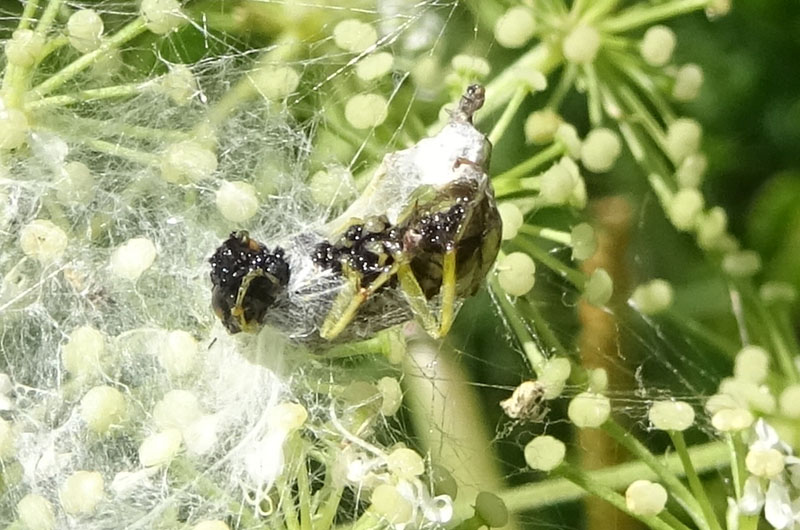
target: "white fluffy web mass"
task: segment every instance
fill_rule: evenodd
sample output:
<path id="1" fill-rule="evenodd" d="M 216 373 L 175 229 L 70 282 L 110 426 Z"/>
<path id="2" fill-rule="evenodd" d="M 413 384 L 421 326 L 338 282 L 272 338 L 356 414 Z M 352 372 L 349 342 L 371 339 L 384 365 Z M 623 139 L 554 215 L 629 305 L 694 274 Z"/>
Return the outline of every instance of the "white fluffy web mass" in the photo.
<path id="1" fill-rule="evenodd" d="M 580 214 L 588 202 L 586 181 L 610 169 L 629 151 L 675 228 L 692 233 L 703 250 L 724 253 L 731 277 L 748 276 L 754 257 L 736 250 L 722 210 L 706 207 L 697 187 L 704 170 L 699 124 L 668 113 L 636 130 L 624 115 L 668 108 L 663 96 L 638 75 L 641 64 L 681 102 L 697 95 L 698 68 L 669 69 L 670 30 L 664 27 L 624 42 L 641 47 L 641 57 L 602 47 L 599 30 L 623 33 L 654 21 L 644 9 L 632 12 L 570 4 L 575 20 L 553 0 L 538 9 L 430 1 L 331 2 L 71 2 L 30 0 L 4 18 L 5 57 L 0 130 L 0 522 L 14 528 L 289 528 L 469 528 L 505 525 L 507 514 L 537 507 L 520 479 L 563 467 L 564 443 L 575 453 L 598 442 L 582 436 L 615 415 L 644 430 L 683 431 L 690 410 L 710 412 L 696 423 L 704 435 L 749 428 L 748 411 L 774 412 L 780 407 L 759 376 L 741 375 L 764 362 L 760 351 L 739 352 L 735 377 L 723 382 L 713 406 L 705 400 L 722 377 L 696 351 L 734 356 L 739 346 L 671 315 L 673 288 L 667 282 L 642 284 L 627 302 L 618 266 L 624 238 L 596 211 Z M 421 307 L 407 305 L 395 278 L 331 348 L 317 333 L 344 283 L 310 261 L 316 244 L 342 232 L 336 217 L 386 213 L 391 223 L 458 161 L 446 143 L 426 141 L 448 123 L 467 84 L 485 82 L 488 100 L 475 125 L 513 161 L 494 161 L 504 246 L 487 282 L 493 303 L 468 305 L 456 338 L 462 355 L 408 326 L 378 331 L 420 316 Z M 282 246 L 292 267 L 288 301 L 278 302 L 258 333 L 230 335 L 212 311 L 209 257 L 231 233 L 242 229 L 271 250 Z M 587 99 L 591 130 L 579 132 L 557 112 L 567 92 L 576 87 Z M 662 492 L 650 483 L 632 489 L 629 511 L 653 518 Z M 414 169 L 391 170 L 389 179 L 371 181 L 386 152 Z M 539 108 L 521 125 L 512 119 L 530 94 Z M 607 66 L 630 79 L 618 89 L 597 73 Z M 476 389 L 486 388 L 492 421 L 481 415 Z M 524 52 L 489 65 L 497 46 Z M 537 151 L 514 158 L 526 146 L 511 137 L 514 126 Z M 436 295 L 423 308 L 441 315 L 445 295 Z M 513 516 L 509 525 L 536 526 L 538 516 Z M 480 366 L 481 377 L 465 376 L 461 359 Z M 457 171 L 483 175 L 483 168 L 467 164 Z M 547 523 L 570 528 L 569 517 Z M 661 445 L 660 433 L 644 438 Z"/>

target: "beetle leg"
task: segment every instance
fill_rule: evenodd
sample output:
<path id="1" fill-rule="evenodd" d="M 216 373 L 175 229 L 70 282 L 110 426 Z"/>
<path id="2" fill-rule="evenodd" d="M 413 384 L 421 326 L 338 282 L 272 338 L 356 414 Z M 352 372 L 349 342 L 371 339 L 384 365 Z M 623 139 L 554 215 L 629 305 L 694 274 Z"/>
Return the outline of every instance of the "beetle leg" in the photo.
<path id="1" fill-rule="evenodd" d="M 440 290 L 441 300 L 441 306 L 437 316 L 433 313 L 421 287 L 409 264 L 403 263 L 399 268 L 397 273 L 401 288 L 413 312 L 417 317 L 426 331 L 434 338 L 444 337 L 450 330 L 455 315 L 456 275 L 456 249 L 449 249 L 443 254 L 442 273 L 442 281 Z"/>

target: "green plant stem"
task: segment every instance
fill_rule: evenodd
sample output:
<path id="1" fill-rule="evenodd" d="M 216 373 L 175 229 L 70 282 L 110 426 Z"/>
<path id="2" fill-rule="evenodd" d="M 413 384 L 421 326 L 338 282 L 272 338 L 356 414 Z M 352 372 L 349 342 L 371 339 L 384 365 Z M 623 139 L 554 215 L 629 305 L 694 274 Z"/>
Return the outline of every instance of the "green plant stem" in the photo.
<path id="1" fill-rule="evenodd" d="M 517 180 L 530 174 L 531 172 L 547 162 L 560 156 L 565 152 L 565 148 L 560 142 L 556 142 L 541 151 L 540 151 L 527 160 L 493 178 L 492 181 L 495 186 L 504 182 Z"/>
<path id="2" fill-rule="evenodd" d="M 568 63 L 564 67 L 563 71 L 558 83 L 552 92 L 545 106 L 547 108 L 558 109 L 566 95 L 573 86 L 577 76 L 578 68 L 576 64 L 572 63 Z"/>
<path id="3" fill-rule="evenodd" d="M 140 16 L 122 28 L 115 34 L 104 41 L 98 49 L 83 55 L 46 80 L 35 87 L 32 91 L 35 99 L 41 98 L 50 92 L 58 88 L 82 71 L 90 66 L 99 58 L 109 51 L 118 47 L 146 31 L 145 19 Z"/>
<path id="4" fill-rule="evenodd" d="M 713 331 L 701 323 L 691 318 L 679 313 L 671 308 L 659 314 L 688 334 L 697 338 L 708 345 L 713 347 L 732 359 L 741 348 L 738 344 L 719 334 Z"/>
<path id="5" fill-rule="evenodd" d="M 109 136 L 118 135 L 147 140 L 174 142 L 190 139 L 190 133 L 178 130 L 159 129 L 143 126 L 132 125 L 120 122 L 73 116 L 66 117 L 54 116 L 47 123 L 47 127 L 65 134 L 73 135 L 77 133 L 82 136 Z"/>
<path id="6" fill-rule="evenodd" d="M 53 22 L 61 6 L 63 0 L 49 0 L 35 28 L 36 34 L 45 35 Z"/>
<path id="7" fill-rule="evenodd" d="M 698 475 L 691 458 L 684 438 L 682 432 L 678 431 L 669 431 L 668 433 L 671 439 L 684 468 L 685 475 L 692 491 L 702 510 L 706 520 L 712 530 L 722 530 L 721 526 Z"/>
<path id="8" fill-rule="evenodd" d="M 114 98 L 128 97 L 138 95 L 145 91 L 153 83 L 136 83 L 84 90 L 74 93 L 43 98 L 25 103 L 26 110 L 39 110 L 70 105 L 75 103 Z"/>
<path id="9" fill-rule="evenodd" d="M 500 286 L 495 275 L 493 275 L 490 281 L 490 290 L 494 299 L 498 304 L 505 319 L 520 344 L 527 359 L 534 373 L 537 377 L 541 376 L 542 371 L 546 363 L 547 359 L 536 343 L 530 330 L 527 325 L 520 316 L 519 313 Z"/>
<path id="10" fill-rule="evenodd" d="M 563 464 L 554 472 L 585 490 L 589 493 L 607 502 L 621 511 L 639 520 L 654 530 L 676 530 L 676 528 L 668 524 L 657 516 L 647 516 L 634 513 L 628 510 L 624 497 L 594 479 L 588 474 L 567 464 Z M 683 530 L 689 530 L 682 524 L 678 529 Z"/>
<path id="11" fill-rule="evenodd" d="M 704 530 L 711 530 L 704 517 L 702 509 L 688 488 L 678 479 L 677 475 L 669 469 L 639 441 L 635 437 L 625 430 L 613 419 L 610 419 L 603 424 L 603 429 L 622 446 L 652 469 L 664 483 L 669 491 L 682 506 L 698 527 Z"/>
<path id="12" fill-rule="evenodd" d="M 549 240 L 567 246 L 572 246 L 572 242 L 571 235 L 566 232 L 545 227 L 541 227 L 534 225 L 524 224 L 520 227 L 519 232 Z"/>
<path id="13" fill-rule="evenodd" d="M 746 471 L 744 459 L 745 447 L 741 437 L 741 433 L 737 432 L 732 432 L 727 434 L 727 442 L 729 450 L 734 491 L 735 497 L 738 502 L 741 499 L 746 475 Z"/>
<path id="14" fill-rule="evenodd" d="M 526 238 L 515 238 L 514 243 L 530 255 L 535 260 L 540 262 L 557 274 L 571 283 L 577 288 L 582 290 L 586 282 L 586 279 L 583 273 L 570 267 L 551 255 L 545 250 Z"/>
<path id="15" fill-rule="evenodd" d="M 638 5 L 625 10 L 615 16 L 607 18 L 600 26 L 601 31 L 616 33 L 628 31 L 643 26 L 648 26 L 660 21 L 702 9 L 708 6 L 710 0 L 674 0 L 658 4 L 642 7 Z"/>
<path id="16" fill-rule="evenodd" d="M 308 470 L 305 458 L 303 458 L 297 475 L 298 499 L 300 510 L 300 526 L 301 530 L 312 530 L 311 505 L 311 493 L 309 481 Z"/>
<path id="17" fill-rule="evenodd" d="M 33 16 L 39 5 L 39 0 L 28 0 L 25 4 L 25 6 L 21 15 L 17 28 L 20 29 L 28 29 L 35 18 Z"/>
<path id="18" fill-rule="evenodd" d="M 297 509 L 291 486 L 287 482 L 285 473 L 282 473 L 278 479 L 277 486 L 279 493 L 279 501 L 283 515 L 283 519 L 286 526 L 287 530 L 300 530 L 300 526 L 298 520 Z"/>
<path id="19" fill-rule="evenodd" d="M 500 118 L 497 122 L 488 136 L 488 138 L 492 145 L 496 145 L 502 137 L 516 114 L 525 98 L 528 93 L 528 88 L 521 83 L 514 93 L 511 99 L 508 103 Z"/>
<path id="20" fill-rule="evenodd" d="M 600 95 L 600 82 L 594 67 L 591 63 L 583 66 L 583 71 L 587 86 L 587 94 L 589 119 L 592 127 L 599 127 L 602 121 L 603 117 L 602 101 Z"/>
<path id="21" fill-rule="evenodd" d="M 539 310 L 536 304 L 523 297 L 516 302 L 521 306 L 523 313 L 533 324 L 538 334 L 547 345 L 560 356 L 565 358 L 569 358 L 570 354 L 555 334 L 548 323 Z"/>
<path id="22" fill-rule="evenodd" d="M 118 156 L 145 165 L 159 167 L 161 160 L 159 156 L 134 149 L 125 147 L 112 143 L 100 140 L 86 139 L 79 139 L 83 144 L 99 152 L 103 152 L 114 156 Z"/>
<path id="23" fill-rule="evenodd" d="M 344 484 L 340 484 L 335 486 L 335 487 L 317 513 L 316 523 L 313 528 L 316 530 L 328 530 L 332 527 L 344 489 Z"/>

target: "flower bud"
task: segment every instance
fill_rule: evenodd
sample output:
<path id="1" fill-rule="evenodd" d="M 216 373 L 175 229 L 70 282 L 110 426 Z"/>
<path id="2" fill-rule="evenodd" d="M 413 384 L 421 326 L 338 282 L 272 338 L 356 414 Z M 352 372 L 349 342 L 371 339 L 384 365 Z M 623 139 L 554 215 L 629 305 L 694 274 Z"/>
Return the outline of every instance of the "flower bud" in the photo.
<path id="1" fill-rule="evenodd" d="M 656 429 L 667 431 L 682 431 L 687 429 L 693 424 L 695 417 L 694 409 L 688 403 L 681 401 L 660 401 L 654 403 L 650 408 L 648 416 L 650 421 Z"/>
<path id="2" fill-rule="evenodd" d="M 485 491 L 481 491 L 477 496 L 475 500 L 475 512 L 486 524 L 489 528 L 499 528 L 505 526 L 508 522 L 508 511 L 506 506 L 502 499 L 492 493 Z"/>
<path id="3" fill-rule="evenodd" d="M 72 161 L 65 164 L 62 170 L 63 178 L 56 183 L 56 193 L 59 200 L 65 203 L 87 204 L 93 199 L 96 189 L 96 185 L 94 177 L 88 167 L 83 163 L 76 161 Z"/>
<path id="4" fill-rule="evenodd" d="M 676 164 L 680 164 L 684 160 L 690 155 L 696 153 L 699 149 L 702 137 L 702 129 L 699 123 L 695 120 L 688 118 L 679 118 L 669 125 L 667 132 L 666 143 L 667 152 Z"/>
<path id="5" fill-rule="evenodd" d="M 749 381 L 757 384 L 762 382 L 767 378 L 769 367 L 769 355 L 766 350 L 758 346 L 753 345 L 749 345 L 740 350 L 736 356 L 734 370 L 734 377 L 739 380 Z"/>
<path id="6" fill-rule="evenodd" d="M 489 63 L 485 59 L 481 57 L 463 54 L 455 55 L 451 60 L 451 66 L 457 73 L 466 78 L 475 78 L 480 79 L 488 76 L 491 70 Z"/>
<path id="7" fill-rule="evenodd" d="M 524 125 L 524 133 L 527 142 L 539 145 L 546 144 L 552 142 L 560 125 L 563 121 L 559 114 L 550 108 L 547 108 L 531 113 L 527 118 Z"/>
<path id="8" fill-rule="evenodd" d="M 363 81 L 368 82 L 381 77 L 389 73 L 393 67 L 394 58 L 392 54 L 388 52 L 381 52 L 371 54 L 361 60 L 356 66 L 356 75 Z"/>
<path id="9" fill-rule="evenodd" d="M 189 182 L 197 182 L 210 177 L 217 169 L 217 158 L 213 151 L 195 141 L 186 140 L 172 144 L 164 151 L 160 167 L 162 177 L 168 182 L 182 184 Z"/>
<path id="10" fill-rule="evenodd" d="M 668 215 L 673 224 L 678 230 L 687 231 L 693 229 L 700 219 L 704 205 L 704 199 L 701 193 L 697 190 L 693 188 L 685 188 L 678 191 L 670 200 L 666 207 Z"/>
<path id="11" fill-rule="evenodd" d="M 80 415 L 87 424 L 89 429 L 99 434 L 105 434 L 115 425 L 119 425 L 124 419 L 126 412 L 125 398 L 121 392 L 115 388 L 108 386 L 96 386 L 88 391 L 80 401 Z"/>
<path id="12" fill-rule="evenodd" d="M 251 85 L 261 96 L 270 101 L 278 101 L 282 100 L 295 91 L 299 85 L 300 75 L 292 68 L 285 66 L 264 66 L 249 74 L 249 81 Z"/>
<path id="13" fill-rule="evenodd" d="M 568 123 L 560 123 L 556 131 L 555 137 L 559 142 L 563 144 L 567 151 L 568 156 L 577 160 L 580 156 L 582 143 L 574 126 Z"/>
<path id="14" fill-rule="evenodd" d="M 609 417 L 611 408 L 609 399 L 603 395 L 588 392 L 584 392 L 574 397 L 571 401 L 568 408 L 568 416 L 575 426 L 579 428 L 593 428 L 600 427 Z"/>
<path id="15" fill-rule="evenodd" d="M 98 48 L 101 44 L 101 38 L 103 33 L 104 27 L 103 21 L 97 12 L 91 9 L 83 9 L 75 12 L 71 15 L 67 23 L 67 32 L 70 43 L 79 52 L 86 53 L 90 52 Z"/>
<path id="16" fill-rule="evenodd" d="M 166 340 L 160 342 L 158 352 L 158 359 L 159 363 L 165 370 L 170 377 L 182 377 L 191 373 L 196 365 L 199 349 L 196 339 L 188 332 L 181 330 L 175 330 L 167 333 Z"/>
<path id="17" fill-rule="evenodd" d="M 403 399 L 402 389 L 397 379 L 390 377 L 382 377 L 376 385 L 382 397 L 381 412 L 384 416 L 390 417 L 395 415 L 401 407 Z"/>
<path id="18" fill-rule="evenodd" d="M 702 153 L 697 152 L 689 155 L 685 158 L 676 171 L 676 178 L 680 188 L 697 188 L 701 184 L 703 175 L 704 175 L 708 165 L 706 156 Z"/>
<path id="19" fill-rule="evenodd" d="M 647 480 L 637 480 L 630 485 L 626 490 L 625 496 L 627 509 L 633 514 L 643 516 L 654 516 L 660 513 L 664 508 L 668 497 L 667 492 L 664 487 L 657 483 L 654 483 Z"/>
<path id="20" fill-rule="evenodd" d="M 255 188 L 249 183 L 238 181 L 229 181 L 223 180 L 216 194 L 215 202 L 218 210 L 225 218 L 234 223 L 241 224 L 253 217 L 258 211 L 259 204 Z"/>
<path id="21" fill-rule="evenodd" d="M 698 243 L 702 249 L 716 249 L 726 234 L 728 219 L 725 210 L 720 207 L 713 207 L 700 217 L 696 225 Z"/>
<path id="22" fill-rule="evenodd" d="M 202 416 L 184 428 L 182 432 L 184 441 L 188 452 L 193 455 L 204 455 L 209 453 L 214 447 L 218 441 L 219 419 L 214 415 L 209 414 Z"/>
<path id="23" fill-rule="evenodd" d="M 340 206 L 348 202 L 355 196 L 357 189 L 353 177 L 348 169 L 340 166 L 318 171 L 311 178 L 309 184 L 309 190 L 314 201 L 323 206 Z"/>
<path id="24" fill-rule="evenodd" d="M 751 448 L 748 452 L 745 459 L 745 464 L 748 471 L 753 475 L 765 478 L 773 478 L 783 472 L 784 468 L 784 457 L 782 453 L 776 449 L 770 448 L 763 449 L 757 448 Z"/>
<path id="25" fill-rule="evenodd" d="M 775 281 L 767 281 L 759 288 L 759 296 L 768 304 L 776 304 L 780 303 L 787 304 L 793 304 L 797 299 L 797 291 L 793 285 L 787 282 Z"/>
<path id="26" fill-rule="evenodd" d="M 569 61 L 578 64 L 585 64 L 593 62 L 597 54 L 600 47 L 601 41 L 599 32 L 594 28 L 589 26 L 581 25 L 572 30 L 565 38 L 562 45 L 564 56 Z"/>
<path id="27" fill-rule="evenodd" d="M 270 410 L 268 423 L 271 429 L 279 430 L 287 432 L 293 432 L 301 428 L 305 423 L 308 418 L 308 412 L 304 406 L 298 403 L 290 402 L 285 402 L 274 406 Z"/>
<path id="28" fill-rule="evenodd" d="M 43 36 L 30 29 L 18 29 L 13 32 L 11 39 L 7 40 L 5 44 L 5 53 L 9 64 L 22 67 L 30 67 L 35 63 L 42 51 L 45 41 Z"/>
<path id="29" fill-rule="evenodd" d="M 597 251 L 597 241 L 594 229 L 587 223 L 580 223 L 572 228 L 570 235 L 571 241 L 573 259 L 581 261 L 588 259 Z"/>
<path id="30" fill-rule="evenodd" d="M 694 100 L 698 95 L 703 83 L 704 79 L 703 71 L 700 66 L 691 63 L 682 66 L 678 71 L 675 78 L 675 82 L 673 86 L 672 95 L 676 100 L 685 102 Z"/>
<path id="31" fill-rule="evenodd" d="M 383 518 L 388 522 L 394 524 L 401 524 L 406 523 L 412 519 L 414 509 L 409 500 L 402 496 L 395 486 L 387 484 L 380 484 L 372 491 L 370 511 Z"/>
<path id="32" fill-rule="evenodd" d="M 143 0 L 141 4 L 141 12 L 146 21 L 147 28 L 153 33 L 161 35 L 165 34 L 175 29 L 182 24 L 185 18 L 181 10 L 180 3 L 176 0 Z"/>
<path id="33" fill-rule="evenodd" d="M 22 111 L 12 108 L 0 109 L 0 150 L 7 150 L 16 149 L 22 146 L 28 137 L 29 125 L 26 115 Z"/>
<path id="34" fill-rule="evenodd" d="M 498 282 L 505 292 L 512 296 L 523 296 L 531 290 L 535 282 L 535 264 L 531 258 L 527 254 L 520 252 L 514 252 L 504 257 L 497 266 L 498 274 Z"/>
<path id="35" fill-rule="evenodd" d="M 602 173 L 611 169 L 615 163 L 621 152 L 621 143 L 617 134 L 613 131 L 607 128 L 597 128 L 589 132 L 582 145 L 581 150 L 581 160 L 586 168 L 595 173 Z"/>
<path id="36" fill-rule="evenodd" d="M 597 368 L 588 370 L 588 383 L 589 391 L 593 393 L 601 393 L 606 391 L 608 387 L 608 374 L 606 370 L 602 368 Z"/>
<path id="37" fill-rule="evenodd" d="M 160 85 L 162 90 L 172 101 L 178 105 L 184 105 L 190 102 L 192 97 L 199 91 L 197 81 L 191 69 L 182 64 L 171 65 L 169 71 L 161 80 Z"/>
<path id="38" fill-rule="evenodd" d="M 352 18 L 341 21 L 335 26 L 333 34 L 335 44 L 340 48 L 346 51 L 354 53 L 360 53 L 376 43 L 378 36 L 374 26 Z"/>
<path id="39" fill-rule="evenodd" d="M 800 419 L 800 384 L 795 384 L 786 387 L 779 396 L 779 405 L 781 414 L 792 419 Z"/>
<path id="40" fill-rule="evenodd" d="M 655 315 L 669 308 L 672 304 L 674 294 L 673 289 L 670 283 L 661 279 L 656 279 L 637 287 L 634 291 L 630 299 L 631 304 L 642 313 L 646 315 Z"/>
<path id="41" fill-rule="evenodd" d="M 554 437 L 547 435 L 538 436 L 529 442 L 524 449 L 524 455 L 526 463 L 533 469 L 548 472 L 559 466 L 564 460 L 566 449 L 564 443 Z"/>
<path id="42" fill-rule="evenodd" d="M 89 514 L 95 511 L 96 507 L 103 498 L 104 494 L 104 481 L 100 472 L 82 471 L 77 471 L 68 477 L 59 489 L 59 495 L 64 511 L 71 515 Z"/>
<path id="43" fill-rule="evenodd" d="M 727 432 L 740 431 L 748 428 L 754 423 L 754 418 L 751 412 L 745 409 L 736 408 L 730 409 L 721 409 L 712 416 L 712 424 L 714 428 L 721 432 Z"/>
<path id="44" fill-rule="evenodd" d="M 548 202 L 554 204 L 563 204 L 569 199 L 580 178 L 580 176 L 571 171 L 566 165 L 559 162 L 553 165 L 541 175 L 540 186 L 540 195 Z"/>
<path id="45" fill-rule="evenodd" d="M 177 429 L 168 429 L 168 430 L 150 435 L 140 444 L 138 451 L 140 463 L 145 467 L 157 466 L 169 463 L 179 451 L 182 440 L 181 432 Z"/>
<path id="46" fill-rule="evenodd" d="M 613 282 L 610 276 L 606 270 L 598 267 L 594 270 L 589 278 L 586 282 L 584 287 L 583 298 L 592 305 L 600 307 L 605 306 L 610 299 L 613 293 Z"/>
<path id="47" fill-rule="evenodd" d="M 387 458 L 387 466 L 390 472 L 402 479 L 410 480 L 424 473 L 425 469 L 424 461 L 420 455 L 412 449 L 401 447 L 391 452 Z"/>
<path id="48" fill-rule="evenodd" d="M 140 237 L 131 239 L 127 241 L 117 248 L 112 254 L 110 260 L 111 271 L 115 276 L 132 281 L 136 281 L 147 269 L 151 267 L 156 257 L 157 252 L 154 244 L 147 238 Z"/>
<path id="49" fill-rule="evenodd" d="M 571 372 L 571 365 L 568 359 L 562 357 L 549 359 L 541 370 L 538 383 L 544 388 L 544 399 L 553 399 L 561 394 L 568 378 Z"/>
<path id="50" fill-rule="evenodd" d="M 676 37 L 673 31 L 668 27 L 661 25 L 657 25 L 649 28 L 646 32 L 640 46 L 640 51 L 643 58 L 649 65 L 658 67 L 663 66 L 669 62 L 676 44 Z"/>
<path id="51" fill-rule="evenodd" d="M 528 7 L 522 6 L 516 6 L 507 10 L 496 22 L 494 28 L 494 35 L 497 42 L 502 46 L 506 48 L 521 48 L 530 40 L 536 29 L 536 23 L 532 12 Z"/>
<path id="52" fill-rule="evenodd" d="M 357 129 L 366 129 L 377 127 L 385 121 L 388 115 L 388 104 L 385 98 L 378 94 L 360 94 L 352 97 L 347 101 L 345 108 L 345 117 L 349 124 Z"/>
<path id="53" fill-rule="evenodd" d="M 523 215 L 517 206 L 509 202 L 499 204 L 498 209 L 502 222 L 502 240 L 510 240 L 516 237 L 519 229 L 524 223 Z"/>
<path id="54" fill-rule="evenodd" d="M 60 258 L 65 252 L 68 242 L 67 234 L 59 227 L 49 220 L 38 219 L 29 223 L 22 228 L 20 232 L 20 244 L 21 248 L 26 255 L 35 259 L 43 264 L 47 264 Z"/>
<path id="55" fill-rule="evenodd" d="M 155 404 L 152 415 L 155 426 L 161 430 L 173 429 L 178 429 L 182 430 L 201 417 L 202 412 L 196 395 L 192 391 L 178 389 L 167 392 L 161 400 Z"/>
<path id="56" fill-rule="evenodd" d="M 705 11 L 707 16 L 711 19 L 727 15 L 731 8 L 731 0 L 711 0 L 707 7 Z"/>
<path id="57" fill-rule="evenodd" d="M 54 530 L 56 521 L 52 505 L 48 500 L 41 496 L 36 494 L 26 494 L 16 505 L 19 520 L 26 530 Z"/>
<path id="58" fill-rule="evenodd" d="M 104 335 L 96 329 L 90 326 L 82 326 L 72 331 L 67 342 L 62 348 L 62 361 L 66 370 L 77 378 L 99 374 L 101 370 L 101 360 L 105 351 L 105 344 Z"/>
<path id="59" fill-rule="evenodd" d="M 761 260 L 760 256 L 757 252 L 750 250 L 744 250 L 740 251 L 732 252 L 724 256 L 722 263 L 723 270 L 729 275 L 736 278 L 744 278 L 754 276 L 761 268 Z"/>

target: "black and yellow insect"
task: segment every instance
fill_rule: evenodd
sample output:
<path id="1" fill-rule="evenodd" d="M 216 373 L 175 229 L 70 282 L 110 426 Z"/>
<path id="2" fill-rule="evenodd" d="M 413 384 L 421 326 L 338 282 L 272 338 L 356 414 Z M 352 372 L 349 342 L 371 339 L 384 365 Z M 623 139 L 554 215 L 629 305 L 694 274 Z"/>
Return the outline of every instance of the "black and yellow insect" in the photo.
<path id="1" fill-rule="evenodd" d="M 268 309 L 281 297 L 286 297 L 289 306 L 313 299 L 313 285 L 290 286 L 290 265 L 305 269 L 309 259 L 319 273 L 321 285 L 329 285 L 330 277 L 339 278 L 338 286 L 315 328 L 319 337 L 328 341 L 339 338 L 357 320 L 361 328 L 376 331 L 397 323 L 391 318 L 381 316 L 381 308 L 401 306 L 401 313 L 416 317 L 430 335 L 438 337 L 448 333 L 461 300 L 476 293 L 494 262 L 500 246 L 501 223 L 487 171 L 491 144 L 472 124 L 472 115 L 483 105 L 484 88 L 474 84 L 467 89 L 449 123 L 440 133 L 417 143 L 414 147 L 388 154 L 362 195 L 340 216 L 323 227 L 319 240 L 309 251 L 285 252 L 278 247 L 272 252 L 246 235 L 233 234 L 211 258 L 214 292 L 212 305 L 230 333 L 255 329 L 268 317 Z M 231 254 L 240 256 L 230 266 Z"/>

